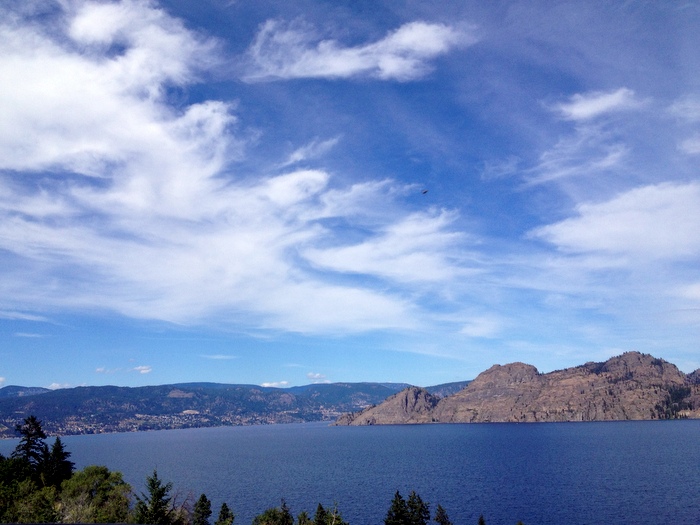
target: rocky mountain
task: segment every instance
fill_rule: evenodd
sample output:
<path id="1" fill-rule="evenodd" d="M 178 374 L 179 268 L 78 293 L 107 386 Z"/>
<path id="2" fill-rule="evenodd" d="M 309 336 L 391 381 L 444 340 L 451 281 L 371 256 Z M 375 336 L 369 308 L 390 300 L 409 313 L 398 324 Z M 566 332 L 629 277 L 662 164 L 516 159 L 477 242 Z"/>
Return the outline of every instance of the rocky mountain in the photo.
<path id="1" fill-rule="evenodd" d="M 409 385 L 386 383 L 350 383 L 316 384 L 287 388 L 272 388 L 253 385 L 240 385 L 209 383 L 188 383 L 134 388 L 112 386 L 68 388 L 54 391 L 21 387 L 6 387 L 0 390 L 0 437 L 15 437 L 14 426 L 30 414 L 40 418 L 45 432 L 62 435 L 214 426 L 315 421 L 333 421 L 344 412 L 355 411 L 378 403 Z M 440 392 L 454 392 L 463 388 L 464 382 L 429 387 Z"/>
<path id="2" fill-rule="evenodd" d="M 534 366 L 522 363 L 496 365 L 482 373 L 464 389 L 457 393 L 441 399 L 436 398 L 423 389 L 409 388 L 392 396 L 378 406 L 368 408 L 356 413 L 343 415 L 336 421 L 338 425 L 407 424 L 441 422 L 447 423 L 484 422 L 537 422 L 665 419 L 681 417 L 700 418 L 700 370 L 686 375 L 674 365 L 663 360 L 635 352 L 630 352 L 601 363 L 592 363 L 540 375 Z"/>

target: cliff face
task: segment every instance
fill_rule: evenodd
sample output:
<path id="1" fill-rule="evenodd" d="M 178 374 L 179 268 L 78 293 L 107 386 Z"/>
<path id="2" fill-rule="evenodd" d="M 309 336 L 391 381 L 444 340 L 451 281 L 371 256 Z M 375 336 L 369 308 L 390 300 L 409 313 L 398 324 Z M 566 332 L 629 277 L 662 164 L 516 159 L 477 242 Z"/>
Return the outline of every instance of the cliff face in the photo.
<path id="1" fill-rule="evenodd" d="M 630 352 L 601 363 L 593 363 L 540 375 L 535 367 L 521 363 L 494 366 L 482 373 L 462 391 L 438 401 L 433 408 L 425 404 L 415 411 L 406 410 L 398 421 L 396 417 L 385 420 L 388 407 L 396 404 L 395 398 L 401 398 L 406 391 L 400 393 L 375 407 L 338 423 L 355 425 L 370 424 L 447 422 L 509 422 L 627 420 L 657 419 L 671 417 L 700 417 L 700 387 L 695 378 L 682 373 L 675 365 L 648 355 Z"/>
<path id="2" fill-rule="evenodd" d="M 419 387 L 411 387 L 391 396 L 379 405 L 364 410 L 360 412 L 343 415 L 336 421 L 336 425 L 362 425 L 385 424 L 404 424 L 431 421 L 431 415 L 440 399 Z"/>

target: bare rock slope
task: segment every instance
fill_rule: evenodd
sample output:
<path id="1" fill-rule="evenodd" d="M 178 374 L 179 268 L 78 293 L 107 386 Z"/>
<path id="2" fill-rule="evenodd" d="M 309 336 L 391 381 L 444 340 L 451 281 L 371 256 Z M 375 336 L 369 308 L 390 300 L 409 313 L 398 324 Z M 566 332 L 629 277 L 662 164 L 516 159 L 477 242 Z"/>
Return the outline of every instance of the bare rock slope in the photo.
<path id="1" fill-rule="evenodd" d="M 533 366 L 522 363 L 495 365 L 481 374 L 465 388 L 456 394 L 439 399 L 416 387 L 399 392 L 382 403 L 358 413 L 342 416 L 336 424 L 354 425 L 445 422 L 541 422 L 568 421 L 637 420 L 683 417 L 700 418 L 700 385 L 697 380 L 698 371 L 688 375 L 683 373 L 674 365 L 663 360 L 635 352 L 630 352 L 601 363 L 587 363 L 577 367 L 541 374 Z"/>

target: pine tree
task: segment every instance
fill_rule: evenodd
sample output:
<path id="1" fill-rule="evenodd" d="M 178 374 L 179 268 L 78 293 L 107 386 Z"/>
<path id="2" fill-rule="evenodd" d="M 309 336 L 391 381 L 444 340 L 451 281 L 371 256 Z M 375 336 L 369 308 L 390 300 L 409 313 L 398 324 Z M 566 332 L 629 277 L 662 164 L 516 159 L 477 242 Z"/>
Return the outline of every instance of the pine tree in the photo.
<path id="1" fill-rule="evenodd" d="M 68 479 L 72 476 L 75 464 L 67 459 L 72 455 L 64 447 L 60 437 L 56 437 L 55 441 L 50 451 L 45 448 L 45 455 L 40 466 L 40 475 L 44 485 L 49 486 L 60 487 L 62 482 Z"/>
<path id="2" fill-rule="evenodd" d="M 210 525 L 209 519 L 212 514 L 211 503 L 209 499 L 203 493 L 195 504 L 193 511 L 193 525 Z"/>
<path id="3" fill-rule="evenodd" d="M 317 507 L 316 512 L 314 516 L 314 525 L 326 525 L 326 511 L 320 502 Z"/>
<path id="4" fill-rule="evenodd" d="M 478 525 L 485 525 L 485 520 L 483 516 L 484 515 L 480 515 L 478 522 Z"/>
<path id="5" fill-rule="evenodd" d="M 44 441 L 47 437 L 42 428 L 41 423 L 34 415 L 32 415 L 24 419 L 23 424 L 16 426 L 16 430 L 21 436 L 20 442 L 12 453 L 11 457 L 15 458 L 19 458 L 27 462 L 32 469 L 36 470 L 48 452 Z"/>
<path id="6" fill-rule="evenodd" d="M 221 506 L 218 517 L 214 525 L 232 525 L 234 521 L 235 517 L 225 502 Z"/>
<path id="7" fill-rule="evenodd" d="M 385 525 L 407 525 L 410 523 L 409 518 L 409 511 L 407 503 L 401 495 L 398 490 L 397 490 L 391 504 L 384 521 Z"/>
<path id="8" fill-rule="evenodd" d="M 141 497 L 136 496 L 137 501 L 134 518 L 136 523 L 142 524 L 165 525 L 171 525 L 174 520 L 171 504 L 172 499 L 169 494 L 172 487 L 172 483 L 163 483 L 159 478 L 155 469 L 153 475 L 146 478 L 147 490 L 148 494 L 141 493 Z"/>
<path id="9" fill-rule="evenodd" d="M 407 504 L 409 516 L 409 525 L 427 525 L 430 520 L 429 504 L 423 502 L 423 501 L 419 495 L 414 491 L 412 491 L 409 496 Z"/>
<path id="10" fill-rule="evenodd" d="M 434 521 L 440 525 L 453 525 L 448 516 L 444 508 L 438 503 L 435 514 Z"/>

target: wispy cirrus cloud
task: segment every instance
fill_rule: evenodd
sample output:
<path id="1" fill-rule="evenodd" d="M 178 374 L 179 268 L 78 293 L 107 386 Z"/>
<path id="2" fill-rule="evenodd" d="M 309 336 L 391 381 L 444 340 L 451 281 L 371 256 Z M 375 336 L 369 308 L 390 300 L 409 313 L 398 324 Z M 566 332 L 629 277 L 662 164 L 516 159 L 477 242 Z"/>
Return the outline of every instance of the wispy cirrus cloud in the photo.
<path id="1" fill-rule="evenodd" d="M 104 4 L 77 0 L 62 13 L 64 23 L 48 30 L 36 23 L 0 23 L 0 111 L 0 246 L 25 269 L 0 278 L 0 308 L 11 313 L 17 304 L 73 311 L 100 309 L 135 318 L 157 319 L 178 323 L 233 323 L 255 329 L 274 329 L 308 333 L 348 332 L 415 327 L 423 314 L 421 296 L 402 288 L 409 281 L 432 283 L 436 294 L 445 282 L 463 271 L 450 241 L 456 237 L 446 213 L 414 215 L 401 204 L 407 186 L 390 180 L 368 181 L 346 187 L 336 186 L 327 171 L 294 169 L 286 173 L 237 178 L 233 168 L 247 144 L 235 136 L 237 121 L 232 104 L 211 100 L 175 106 L 166 95 L 169 88 L 188 86 L 220 59 L 216 44 L 191 31 L 150 2 L 134 0 Z M 424 72 L 428 60 L 454 47 L 465 36 L 448 26 L 420 23 L 405 25 L 379 42 L 347 52 L 366 65 L 346 68 L 347 74 L 375 74 L 385 78 L 412 78 Z M 286 159 L 290 166 L 328 151 L 337 139 L 310 142 Z M 279 30 L 293 40 L 296 29 L 269 25 L 263 41 Z M 312 52 L 321 62 L 342 48 L 328 43 L 318 46 L 330 54 Z M 357 256 L 356 263 L 337 258 L 345 248 Z M 343 277 L 349 272 L 359 277 L 350 283 Z"/>
<path id="2" fill-rule="evenodd" d="M 560 113 L 562 117 L 568 120 L 579 121 L 587 121 L 603 115 L 615 112 L 638 108 L 642 103 L 635 94 L 633 90 L 623 87 L 614 91 L 608 92 L 599 91 L 574 95 L 570 97 L 568 101 L 560 103 L 554 106 L 554 109 Z"/>
<path id="3" fill-rule="evenodd" d="M 408 23 L 389 33 L 382 39 L 372 43 L 350 47 L 344 46 L 336 41 L 321 39 L 313 27 L 299 20 L 289 23 L 278 20 L 268 20 L 262 26 L 248 53 L 250 64 L 244 79 L 251 81 L 299 78 L 323 78 L 336 79 L 363 76 L 386 80 L 408 81 L 418 79 L 431 71 L 430 61 L 456 47 L 473 44 L 476 40 L 472 30 L 419 21 Z"/>
<path id="4" fill-rule="evenodd" d="M 213 354 L 209 355 L 202 355 L 201 357 L 205 359 L 211 360 L 215 360 L 219 361 L 224 360 L 230 360 L 237 359 L 237 356 L 226 354 Z"/>
<path id="5" fill-rule="evenodd" d="M 298 163 L 319 158 L 334 148 L 341 138 L 336 137 L 322 141 L 316 139 L 309 143 L 297 149 L 289 156 L 287 160 L 280 165 L 280 168 L 284 168 Z"/>

